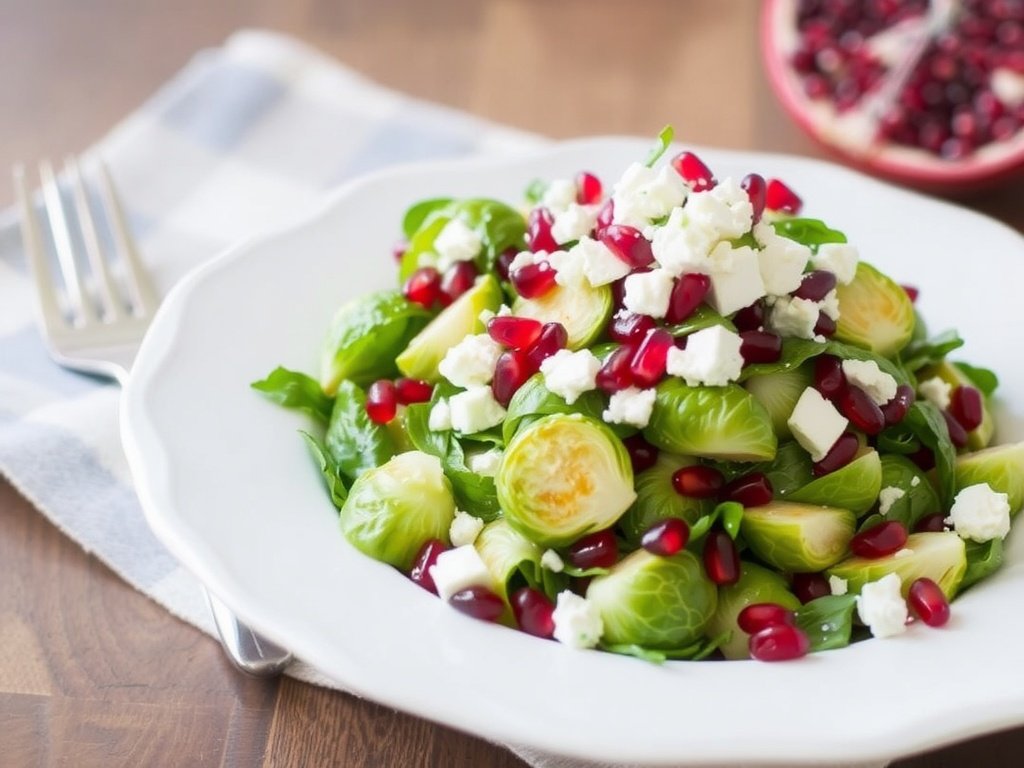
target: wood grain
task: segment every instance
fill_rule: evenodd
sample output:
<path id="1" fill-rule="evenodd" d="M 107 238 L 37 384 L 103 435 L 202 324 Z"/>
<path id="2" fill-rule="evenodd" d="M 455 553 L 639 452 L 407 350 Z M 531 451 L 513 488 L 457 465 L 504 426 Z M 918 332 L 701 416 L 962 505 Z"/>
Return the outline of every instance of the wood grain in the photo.
<path id="1" fill-rule="evenodd" d="M 152 0 L 0 0 L 0 106 L 0 166 L 81 150 L 146 98 L 202 47 L 216 45 L 237 28 L 261 26 L 297 35 L 386 85 L 508 124 L 558 137 L 605 133 L 649 133 L 672 121 L 689 142 L 822 155 L 782 114 L 761 75 L 756 43 L 757 4 L 744 0 L 613 2 L 609 0 L 446 0 L 427 3 L 420 0 L 223 0 L 180 0 L 173 4 Z M 501 747 L 349 696 L 285 679 L 267 682 L 239 676 L 223 658 L 218 645 L 127 586 L 53 527 L 5 482 L 0 480 L 0 767 L 33 766 L 488 766 L 510 768 L 524 764 Z M 1016 765 L 1024 745 L 1024 730 L 1017 729 L 897 763 L 902 768 Z M 1024 185 L 974 198 L 968 203 L 1024 230 Z M 10 201 L 10 192 L 0 184 L 0 204 Z M 711 65 L 728 51 L 728 67 Z"/>

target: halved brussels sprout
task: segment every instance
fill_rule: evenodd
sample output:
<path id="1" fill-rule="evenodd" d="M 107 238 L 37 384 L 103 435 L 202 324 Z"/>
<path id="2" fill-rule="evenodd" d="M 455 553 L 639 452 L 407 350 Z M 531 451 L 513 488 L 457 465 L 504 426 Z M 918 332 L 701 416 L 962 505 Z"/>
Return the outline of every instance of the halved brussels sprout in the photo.
<path id="1" fill-rule="evenodd" d="M 599 610 L 604 626 L 602 641 L 609 644 L 633 644 L 653 649 L 682 647 L 700 639 L 717 605 L 717 592 L 697 558 L 685 549 L 670 557 L 660 557 L 641 549 L 633 552 L 611 568 L 606 575 L 594 577 L 587 590 L 586 597 Z"/>
<path id="2" fill-rule="evenodd" d="M 493 577 L 501 597 L 507 601 L 509 580 L 519 571 L 525 567 L 530 568 L 535 576 L 540 573 L 540 562 L 543 552 L 539 547 L 517 531 L 502 517 L 486 525 L 478 536 L 474 544 Z"/>
<path id="3" fill-rule="evenodd" d="M 635 476 L 636 501 L 620 520 L 620 527 L 627 540 L 637 545 L 646 530 L 655 523 L 669 517 L 681 518 L 691 525 L 699 518 L 711 512 L 715 502 L 710 499 L 700 499 L 684 496 L 675 491 L 672 481 L 673 474 L 680 468 L 696 464 L 696 459 L 660 452 L 655 465 Z"/>
<path id="4" fill-rule="evenodd" d="M 930 578 L 938 584 L 948 599 L 952 599 L 956 594 L 967 567 L 965 542 L 955 532 L 924 532 L 911 534 L 902 550 L 882 558 L 870 559 L 850 557 L 828 569 L 827 573 L 847 580 L 850 593 L 858 593 L 865 583 L 877 580 L 890 573 L 896 573 L 902 578 L 902 592 L 905 598 L 912 583 L 920 577 Z"/>
<path id="5" fill-rule="evenodd" d="M 904 289 L 887 276 L 862 260 L 857 267 L 855 278 L 851 283 L 837 286 L 840 314 L 834 338 L 869 350 L 884 357 L 892 357 L 910 341 L 915 327 L 914 307 Z"/>
<path id="6" fill-rule="evenodd" d="M 395 456 L 379 467 L 365 471 L 356 479 L 339 514 L 342 532 L 351 544 L 365 554 L 406 571 L 411 567 L 421 546 L 430 538 L 449 542 L 449 529 L 456 510 L 451 488 L 438 458 L 418 451 L 412 451 Z"/>
<path id="7" fill-rule="evenodd" d="M 514 315 L 535 319 L 543 323 L 558 322 L 565 327 L 568 337 L 567 347 L 572 350 L 584 349 L 597 339 L 603 331 L 611 315 L 613 304 L 613 296 L 609 286 L 591 287 L 588 283 L 569 286 L 557 285 L 541 297 L 530 299 L 518 297 L 512 307 Z"/>
<path id="8" fill-rule="evenodd" d="M 947 361 L 943 361 L 937 364 L 924 367 L 916 373 L 918 381 L 924 381 L 936 376 L 947 383 L 954 389 L 963 385 L 974 386 L 973 382 L 955 365 Z M 993 439 L 995 428 L 995 424 L 987 397 L 982 395 L 983 414 L 982 423 L 968 434 L 967 450 L 977 451 L 987 447 Z"/>
<path id="9" fill-rule="evenodd" d="M 790 438 L 791 434 L 788 421 L 800 396 L 807 387 L 812 385 L 812 374 L 808 366 L 801 366 L 792 370 L 775 372 L 752 376 L 744 382 L 744 386 L 765 409 L 769 414 L 773 428 L 780 439 Z"/>
<path id="10" fill-rule="evenodd" d="M 962 455 L 957 458 L 954 472 L 956 491 L 977 483 L 987 483 L 995 491 L 1007 494 L 1012 516 L 1016 515 L 1024 505 L 1024 442 L 997 446 L 976 452 Z"/>
<path id="11" fill-rule="evenodd" d="M 429 321 L 430 313 L 420 305 L 406 300 L 398 291 L 380 291 L 358 299 L 342 306 L 335 315 L 322 346 L 320 384 L 326 394 L 334 395 L 340 382 L 346 378 L 364 387 L 379 378 L 391 377 L 396 371 L 395 357 Z"/>
<path id="12" fill-rule="evenodd" d="M 840 507 L 851 511 L 857 516 L 869 510 L 877 499 L 882 485 L 882 463 L 877 452 L 869 448 L 862 448 L 856 458 L 844 467 L 815 479 L 787 496 L 787 500 L 802 503 Z"/>
<path id="13" fill-rule="evenodd" d="M 614 524 L 636 498 L 630 459 L 622 443 L 604 424 L 578 414 L 555 414 L 541 418 L 520 430 L 506 448 L 496 482 L 499 503 L 511 525 L 541 546 L 556 547 L 567 545 L 586 533 L 607 528 Z"/>
<path id="14" fill-rule="evenodd" d="M 395 360 L 398 369 L 407 377 L 434 382 L 440 378 L 438 366 L 450 348 L 459 343 L 467 336 L 484 332 L 484 325 L 479 316 L 485 310 L 496 312 L 502 303 L 503 295 L 500 286 L 493 276 L 488 274 L 478 278 L 474 286 L 447 307 L 413 338 Z"/>
<path id="15" fill-rule="evenodd" d="M 675 453 L 716 459 L 742 461 L 772 460 L 776 452 L 777 440 L 768 411 L 748 392 L 736 384 L 719 387 L 689 387 L 678 378 L 670 377 L 658 385 L 655 403 L 649 424 L 642 432 L 646 440 L 661 449 Z"/>
<path id="16" fill-rule="evenodd" d="M 734 584 L 718 588 L 718 606 L 705 631 L 708 637 L 717 637 L 731 630 L 731 637 L 719 648 L 727 659 L 744 659 L 749 657 L 749 636 L 738 627 L 737 619 L 740 612 L 748 605 L 768 602 L 778 604 L 793 611 L 800 607 L 800 601 L 792 594 L 785 579 L 776 572 L 752 563 L 742 562 L 740 579 Z"/>
<path id="17" fill-rule="evenodd" d="M 839 561 L 844 555 L 855 531 L 856 516 L 847 509 L 779 501 L 773 501 L 765 506 L 745 508 L 742 526 L 743 537 L 754 553 L 763 561 L 780 570 L 794 572 L 810 572 L 819 571 Z"/>

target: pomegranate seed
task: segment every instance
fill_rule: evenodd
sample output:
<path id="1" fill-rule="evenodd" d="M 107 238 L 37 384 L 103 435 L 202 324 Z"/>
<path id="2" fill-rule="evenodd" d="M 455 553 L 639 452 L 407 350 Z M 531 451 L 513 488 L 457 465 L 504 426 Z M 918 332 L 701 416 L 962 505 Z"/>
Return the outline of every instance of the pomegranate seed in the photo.
<path id="1" fill-rule="evenodd" d="M 589 172 L 583 171 L 576 175 L 577 199 L 577 203 L 581 205 L 587 205 L 594 204 L 600 201 L 603 191 L 602 185 L 598 177 Z"/>
<path id="2" fill-rule="evenodd" d="M 815 361 L 814 381 L 816 389 L 827 399 L 833 400 L 842 395 L 846 388 L 846 380 L 842 368 L 840 359 L 831 355 L 821 355 Z"/>
<path id="3" fill-rule="evenodd" d="M 618 348 L 605 360 L 596 377 L 596 386 L 609 395 L 632 386 L 634 382 L 630 366 L 635 353 L 635 348 L 629 345 L 623 345 Z"/>
<path id="4" fill-rule="evenodd" d="M 956 448 L 962 448 L 966 446 L 968 441 L 968 435 L 964 428 L 948 411 L 944 411 L 943 414 L 948 430 L 950 440 Z"/>
<path id="5" fill-rule="evenodd" d="M 612 225 L 614 216 L 614 202 L 610 197 L 602 206 L 599 210 L 595 227 L 598 237 L 608 226 Z"/>
<path id="6" fill-rule="evenodd" d="M 523 587 L 513 593 L 511 600 L 511 606 L 517 624 L 522 631 L 541 638 L 552 638 L 555 628 L 553 618 L 554 606 L 544 593 L 538 590 L 527 587 Z"/>
<path id="7" fill-rule="evenodd" d="M 706 297 L 712 285 L 709 276 L 701 273 L 688 273 L 681 276 L 676 282 L 670 295 L 670 299 L 666 317 L 667 323 L 680 323 L 689 318 Z"/>
<path id="8" fill-rule="evenodd" d="M 823 574 L 816 572 L 812 573 L 793 573 L 791 585 L 794 595 L 804 604 L 821 597 L 831 595 L 831 590 L 828 580 Z"/>
<path id="9" fill-rule="evenodd" d="M 391 421 L 396 415 L 398 402 L 395 384 L 391 380 L 382 379 L 372 383 L 367 391 L 366 412 L 372 422 L 379 424 L 385 424 Z"/>
<path id="10" fill-rule="evenodd" d="M 657 461 L 659 453 L 658 449 L 646 441 L 639 433 L 623 440 L 624 445 L 629 455 L 634 475 L 638 474 L 652 467 Z"/>
<path id="11" fill-rule="evenodd" d="M 792 294 L 794 298 L 799 298 L 817 302 L 824 300 L 828 293 L 836 287 L 837 281 L 834 273 L 826 270 L 815 270 L 804 275 L 800 285 Z"/>
<path id="12" fill-rule="evenodd" d="M 447 550 L 446 544 L 437 539 L 430 539 L 422 545 L 415 559 L 409 575 L 411 580 L 428 591 L 437 594 L 436 586 L 429 570 L 436 562 L 440 554 Z"/>
<path id="13" fill-rule="evenodd" d="M 907 600 L 910 610 L 927 625 L 933 627 L 938 627 L 946 624 L 950 616 L 950 609 L 949 604 L 942 590 L 937 583 L 926 577 L 922 577 L 915 580 L 910 586 Z"/>
<path id="14" fill-rule="evenodd" d="M 906 543 L 908 535 L 906 529 L 902 523 L 895 521 L 887 521 L 878 524 L 854 536 L 849 545 L 851 552 L 856 556 L 868 559 L 876 559 L 892 554 L 902 548 Z"/>
<path id="15" fill-rule="evenodd" d="M 403 239 L 396 241 L 392 247 L 392 253 L 393 259 L 397 262 L 401 262 L 410 244 L 406 240 Z"/>
<path id="16" fill-rule="evenodd" d="M 492 393 L 496 401 L 503 407 L 507 407 L 514 394 L 539 368 L 535 366 L 526 353 L 520 350 L 510 350 L 501 354 L 496 362 L 494 375 L 491 383 Z"/>
<path id="17" fill-rule="evenodd" d="M 399 378 L 395 383 L 395 391 L 398 402 L 404 405 L 429 401 L 433 393 L 433 385 L 428 382 L 422 380 L 406 378 Z"/>
<path id="18" fill-rule="evenodd" d="M 680 495 L 693 498 L 711 498 L 717 496 L 725 484 L 725 479 L 721 472 L 713 467 L 701 465 L 691 465 L 679 469 L 672 476 L 673 487 Z"/>
<path id="19" fill-rule="evenodd" d="M 756 603 L 748 605 L 739 612 L 737 619 L 738 627 L 746 633 L 753 635 L 768 627 L 783 624 L 793 625 L 795 617 L 793 612 L 776 603 Z"/>
<path id="20" fill-rule="evenodd" d="M 863 390 L 856 386 L 847 386 L 839 398 L 839 409 L 846 418 L 857 428 L 869 435 L 877 434 L 885 427 L 885 418 L 880 408 Z"/>
<path id="21" fill-rule="evenodd" d="M 608 568 L 615 564 L 618 558 L 618 545 L 614 534 L 609 528 L 585 536 L 574 543 L 568 548 L 567 553 L 568 560 L 579 569 L 602 568 Z"/>
<path id="22" fill-rule="evenodd" d="M 802 201 L 789 187 L 779 180 L 770 178 L 767 182 L 765 207 L 770 210 L 797 215 L 802 208 Z"/>
<path id="23" fill-rule="evenodd" d="M 817 477 L 836 471 L 852 462 L 860 446 L 859 442 L 856 436 L 848 432 L 840 436 L 835 443 L 821 460 L 812 465 L 812 474 Z"/>
<path id="24" fill-rule="evenodd" d="M 656 327 L 655 321 L 649 316 L 636 314 L 625 310 L 620 310 L 613 317 L 608 327 L 608 335 L 615 341 L 637 345 L 645 339 L 648 333 Z"/>
<path id="25" fill-rule="evenodd" d="M 642 535 L 641 546 L 647 551 L 660 556 L 672 556 L 684 548 L 689 538 L 689 525 L 681 518 L 669 517 L 653 525 Z"/>
<path id="26" fill-rule="evenodd" d="M 527 232 L 527 243 L 530 251 L 534 252 L 545 251 L 550 253 L 558 250 L 558 245 L 551 232 L 554 221 L 552 214 L 547 208 L 535 208 L 529 213 Z"/>
<path id="27" fill-rule="evenodd" d="M 775 624 L 764 629 L 752 636 L 749 641 L 749 651 L 752 658 L 766 662 L 791 660 L 805 656 L 810 648 L 810 642 L 806 634 L 797 627 L 786 624 Z"/>
<path id="28" fill-rule="evenodd" d="M 951 397 L 950 410 L 952 415 L 967 432 L 973 431 L 980 425 L 983 419 L 984 409 L 982 396 L 979 390 L 971 386 L 961 385 L 954 390 Z"/>
<path id="29" fill-rule="evenodd" d="M 764 324 L 764 304 L 759 300 L 754 303 L 738 311 L 733 318 L 733 322 L 738 331 L 760 330 Z"/>
<path id="30" fill-rule="evenodd" d="M 685 150 L 671 159 L 670 164 L 696 193 L 714 188 L 716 182 L 711 171 L 698 156 Z"/>
<path id="31" fill-rule="evenodd" d="M 945 520 L 947 515 L 943 513 L 934 513 L 925 516 L 918 520 L 914 527 L 914 532 L 942 532 L 946 530 Z"/>
<path id="32" fill-rule="evenodd" d="M 740 574 L 739 556 L 735 544 L 729 534 L 720 530 L 712 530 L 707 535 L 703 550 L 703 560 L 706 572 L 711 581 L 719 585 L 729 585 L 734 584 L 739 580 Z"/>
<path id="33" fill-rule="evenodd" d="M 743 178 L 740 185 L 747 193 L 753 209 L 753 224 L 759 222 L 764 211 L 766 200 L 766 183 L 764 178 L 760 174 L 752 173 Z"/>
<path id="34" fill-rule="evenodd" d="M 440 297 L 440 275 L 434 267 L 422 267 L 413 272 L 407 280 L 403 287 L 403 294 L 407 300 L 419 304 L 428 309 L 432 308 Z"/>
<path id="35" fill-rule="evenodd" d="M 524 298 L 536 298 L 544 295 L 554 288 L 556 284 L 556 272 L 546 260 L 533 264 L 527 265 L 513 271 L 510 275 L 510 279 L 517 293 Z"/>
<path id="36" fill-rule="evenodd" d="M 833 336 L 837 329 L 836 322 L 828 315 L 824 312 L 820 310 L 819 315 L 813 330 L 814 334 L 829 337 Z"/>
<path id="37" fill-rule="evenodd" d="M 762 506 L 771 502 L 773 495 L 773 487 L 767 476 L 761 472 L 752 472 L 735 479 L 725 485 L 720 494 L 721 500 L 738 502 L 745 507 L 753 507 Z"/>
<path id="38" fill-rule="evenodd" d="M 637 387 L 652 387 L 661 379 L 665 372 L 668 350 L 674 346 L 674 340 L 670 333 L 663 329 L 656 329 L 649 332 L 637 350 L 631 362 L 630 369 Z"/>
<path id="39" fill-rule="evenodd" d="M 485 621 L 497 621 L 505 611 L 505 604 L 501 597 L 485 586 L 472 586 L 454 593 L 449 599 L 449 604 L 461 612 L 471 617 Z"/>
<path id="40" fill-rule="evenodd" d="M 467 291 L 474 285 L 478 272 L 472 261 L 458 261 L 447 270 L 442 278 L 440 285 L 441 298 L 446 297 L 449 304 Z"/>
<path id="41" fill-rule="evenodd" d="M 654 261 L 651 244 L 638 229 L 627 225 L 610 224 L 602 229 L 599 238 L 602 243 L 617 257 L 632 268 L 646 267 Z"/>
<path id="42" fill-rule="evenodd" d="M 912 461 L 923 471 L 927 472 L 935 467 L 935 460 L 934 453 L 928 448 L 923 446 L 913 453 L 908 454 L 908 458 Z"/>
<path id="43" fill-rule="evenodd" d="M 780 359 L 782 352 L 782 338 L 774 333 L 761 330 L 751 330 L 740 332 L 741 342 L 740 352 L 745 364 L 766 363 L 772 363 Z"/>
<path id="44" fill-rule="evenodd" d="M 535 342 L 527 351 L 527 356 L 533 372 L 539 370 L 541 362 L 567 346 L 568 338 L 566 329 L 558 322 L 544 323 L 540 334 Z"/>
<path id="45" fill-rule="evenodd" d="M 502 280 L 509 280 L 510 274 L 510 266 L 520 251 L 514 247 L 510 247 L 497 256 L 495 267 Z"/>
<path id="46" fill-rule="evenodd" d="M 909 410 L 910 406 L 915 401 L 915 394 L 913 389 L 910 385 L 902 384 L 897 387 L 895 396 L 881 408 L 887 427 L 900 423 L 905 417 Z"/>
<path id="47" fill-rule="evenodd" d="M 498 343 L 510 348 L 520 350 L 529 348 L 539 337 L 543 327 L 541 322 L 530 318 L 518 317 L 505 315 L 492 317 L 487 325 L 487 331 L 490 337 Z"/>

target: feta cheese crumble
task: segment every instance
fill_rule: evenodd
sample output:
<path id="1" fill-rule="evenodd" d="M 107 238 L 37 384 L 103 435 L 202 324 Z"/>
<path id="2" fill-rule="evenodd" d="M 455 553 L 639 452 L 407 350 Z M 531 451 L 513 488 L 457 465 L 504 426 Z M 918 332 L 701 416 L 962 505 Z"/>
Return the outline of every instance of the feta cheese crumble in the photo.
<path id="1" fill-rule="evenodd" d="M 897 389 L 897 383 L 894 377 L 880 369 L 876 361 L 868 360 L 843 360 L 841 364 L 842 370 L 848 381 L 861 389 L 879 406 L 884 405 L 895 397 Z"/>
<path id="2" fill-rule="evenodd" d="M 574 252 L 582 260 L 582 268 L 584 275 L 591 286 L 596 287 L 614 282 L 630 273 L 631 267 L 618 257 L 603 243 L 588 237 L 581 237 L 576 245 L 571 248 L 569 252 Z"/>
<path id="3" fill-rule="evenodd" d="M 559 250 L 547 255 L 547 261 L 556 271 L 555 282 L 559 285 L 565 287 L 571 287 L 585 284 L 584 261 L 581 252 L 574 249 L 569 251 Z"/>
<path id="4" fill-rule="evenodd" d="M 788 294 L 800 287 L 806 265 L 811 256 L 811 250 L 807 246 L 777 234 L 769 222 L 761 221 L 753 227 L 754 238 L 761 247 L 757 255 L 763 284 L 767 294 L 778 296 Z"/>
<path id="5" fill-rule="evenodd" d="M 888 486 L 881 489 L 879 493 L 879 514 L 883 515 L 887 515 L 895 502 L 904 497 L 906 493 L 903 489 L 893 486 Z"/>
<path id="6" fill-rule="evenodd" d="M 941 410 L 945 410 L 949 407 L 951 400 L 951 385 L 939 377 L 935 376 L 918 383 L 918 394 L 933 404 Z"/>
<path id="7" fill-rule="evenodd" d="M 787 423 L 798 443 L 810 454 L 813 461 L 821 461 L 845 430 L 849 421 L 842 416 L 832 403 L 826 399 L 813 387 L 807 387 L 801 395 Z"/>
<path id="8" fill-rule="evenodd" d="M 503 352 L 502 346 L 485 333 L 465 337 L 461 342 L 448 349 L 438 368 L 440 374 L 456 386 L 466 388 L 485 385 L 491 381 L 498 358 Z"/>
<path id="9" fill-rule="evenodd" d="M 682 205 L 686 201 L 689 190 L 685 183 L 676 171 L 668 165 L 656 171 L 639 163 L 632 163 L 613 187 L 613 223 L 627 225 L 643 230 L 650 220 L 666 216 L 675 208 Z"/>
<path id="10" fill-rule="evenodd" d="M 493 578 L 488 568 L 473 545 L 467 544 L 450 549 L 440 553 L 435 564 L 428 570 L 442 600 L 447 601 L 456 593 L 469 587 L 478 586 L 493 587 Z"/>
<path id="11" fill-rule="evenodd" d="M 723 316 L 728 315 L 751 304 L 766 294 L 765 287 L 762 279 L 757 252 L 748 246 L 734 247 L 729 243 L 724 241 L 716 245 L 709 257 L 711 287 L 707 302 Z"/>
<path id="12" fill-rule="evenodd" d="M 720 181 L 713 189 L 690 195 L 686 203 L 686 210 L 690 221 L 700 226 L 714 231 L 722 238 L 739 238 L 751 229 L 753 208 L 748 195 L 731 176 Z"/>
<path id="13" fill-rule="evenodd" d="M 671 273 L 662 269 L 656 269 L 649 272 L 632 274 L 625 278 L 623 303 L 626 309 L 637 314 L 647 315 L 654 318 L 663 318 L 667 312 L 675 279 Z"/>
<path id="14" fill-rule="evenodd" d="M 739 377 L 744 362 L 740 350 L 743 341 L 738 334 L 719 325 L 715 325 L 690 334 L 687 338 L 687 344 L 685 350 L 673 347 L 668 350 L 666 369 L 669 374 L 683 378 L 689 386 L 723 386 Z"/>
<path id="15" fill-rule="evenodd" d="M 840 284 L 849 284 L 854 279 L 859 258 L 858 250 L 849 244 L 831 243 L 818 245 L 817 253 L 811 256 L 811 262 L 814 269 L 829 271 L 833 273 Z"/>
<path id="16" fill-rule="evenodd" d="M 575 181 L 568 179 L 554 179 L 548 185 L 544 192 L 540 201 L 540 206 L 545 207 L 554 215 L 564 211 L 577 202 L 577 187 Z"/>
<path id="17" fill-rule="evenodd" d="M 540 370 L 544 377 L 545 385 L 550 391 L 560 396 L 571 406 L 582 394 L 596 388 L 596 377 L 601 367 L 601 361 L 590 351 L 585 349 L 574 352 L 566 349 L 561 349 L 541 363 Z"/>
<path id="18" fill-rule="evenodd" d="M 543 554 L 540 561 L 542 567 L 555 573 L 561 573 L 564 569 L 564 562 L 558 553 L 552 549 L 546 549 Z"/>
<path id="19" fill-rule="evenodd" d="M 572 202 L 566 210 L 556 215 L 551 230 L 551 234 L 556 243 L 560 245 L 588 236 L 595 227 L 598 214 L 598 206 L 586 206 Z"/>
<path id="20" fill-rule="evenodd" d="M 453 546 L 459 547 L 473 544 L 484 525 L 483 520 L 463 511 L 458 511 L 452 521 L 449 531 L 449 537 Z"/>
<path id="21" fill-rule="evenodd" d="M 501 450 L 495 448 L 480 453 L 470 454 L 467 458 L 467 465 L 470 470 L 475 473 L 482 476 L 492 477 L 496 476 L 503 455 Z"/>
<path id="22" fill-rule="evenodd" d="M 656 392 L 654 388 L 646 389 L 640 389 L 636 387 L 628 387 L 611 395 L 608 407 L 602 414 L 603 420 L 608 423 L 628 424 L 641 429 L 647 426 L 652 413 Z"/>
<path id="23" fill-rule="evenodd" d="M 898 574 L 891 573 L 878 580 L 864 584 L 860 593 L 856 598 L 857 610 L 860 620 L 869 627 L 873 636 L 880 638 L 891 637 L 905 632 L 908 618 L 907 605 L 901 594 L 902 581 Z"/>
<path id="24" fill-rule="evenodd" d="M 772 304 L 767 319 L 767 326 L 780 335 L 808 339 L 813 339 L 815 335 L 814 330 L 819 317 L 820 308 L 818 302 L 801 298 L 777 297 Z"/>
<path id="25" fill-rule="evenodd" d="M 664 226 L 656 228 L 651 241 L 652 253 L 655 259 L 662 268 L 676 276 L 686 272 L 709 273 L 710 269 L 709 255 L 718 238 L 715 232 L 690 223 L 685 208 L 674 208 Z"/>
<path id="26" fill-rule="evenodd" d="M 440 231 L 434 241 L 433 248 L 438 255 L 437 269 L 442 272 L 458 261 L 468 261 L 474 259 L 480 252 L 482 248 L 482 241 L 479 235 L 471 229 L 459 218 L 452 218 Z"/>
<path id="27" fill-rule="evenodd" d="M 597 645 L 603 632 L 603 623 L 600 614 L 594 605 L 584 598 L 566 590 L 558 594 L 556 605 L 552 617 L 555 626 L 554 637 L 557 641 L 576 649 L 592 648 Z"/>
<path id="28" fill-rule="evenodd" d="M 437 401 L 432 407 L 428 416 L 428 426 L 431 431 L 443 431 L 452 429 L 451 412 L 447 400 L 442 398 Z"/>
<path id="29" fill-rule="evenodd" d="M 841 577 L 833 575 L 828 577 L 828 582 L 831 594 L 838 596 L 846 595 L 848 591 L 848 581 Z"/>
<path id="30" fill-rule="evenodd" d="M 998 538 L 1005 538 L 1010 529 L 1010 508 L 1007 494 L 994 491 L 988 483 L 980 483 L 963 488 L 955 497 L 949 515 L 944 522 L 951 525 L 959 537 L 982 543 Z"/>
<path id="31" fill-rule="evenodd" d="M 534 253 L 530 251 L 520 251 L 509 264 L 508 270 L 510 274 L 519 270 L 527 266 L 531 266 L 541 260 L 546 260 L 547 254 L 545 251 Z"/>
<path id="32" fill-rule="evenodd" d="M 500 424 L 504 418 L 507 411 L 495 400 L 490 386 L 483 385 L 472 387 L 449 398 L 450 417 L 452 428 L 461 434 L 472 434 Z"/>

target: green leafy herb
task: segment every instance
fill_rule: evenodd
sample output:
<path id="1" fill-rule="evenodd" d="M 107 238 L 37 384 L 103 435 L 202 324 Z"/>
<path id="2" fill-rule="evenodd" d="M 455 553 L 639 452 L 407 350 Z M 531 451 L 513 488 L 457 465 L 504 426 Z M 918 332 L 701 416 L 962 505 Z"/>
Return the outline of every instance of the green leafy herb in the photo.
<path id="1" fill-rule="evenodd" d="M 675 337 L 685 336 L 711 326 L 720 325 L 731 331 L 736 331 L 735 326 L 728 318 L 724 317 L 707 305 L 701 303 L 688 318 L 681 323 L 667 327 L 668 331 Z"/>
<path id="2" fill-rule="evenodd" d="M 827 343 L 793 337 L 787 337 L 783 339 L 781 355 L 777 361 L 770 363 L 758 363 L 745 366 L 742 371 L 739 380 L 744 381 L 754 376 L 792 370 L 798 367 L 808 360 L 825 352 L 828 347 Z"/>
<path id="3" fill-rule="evenodd" d="M 853 595 L 828 595 L 809 601 L 796 611 L 796 625 L 808 636 L 811 652 L 840 648 L 849 645 L 856 599 Z"/>
<path id="4" fill-rule="evenodd" d="M 904 491 L 904 495 L 893 502 L 885 516 L 885 520 L 893 520 L 903 523 L 908 530 L 912 530 L 915 524 L 923 517 L 938 510 L 940 506 L 939 498 L 926 476 L 913 462 L 901 455 L 882 455 L 882 487 L 895 487 Z"/>
<path id="5" fill-rule="evenodd" d="M 527 187 L 524 193 L 525 200 L 532 205 L 538 204 L 543 198 L 549 186 L 548 182 L 542 179 L 534 179 Z"/>
<path id="6" fill-rule="evenodd" d="M 867 361 L 874 361 L 882 371 L 887 373 L 894 377 L 898 384 L 910 384 L 911 380 L 905 368 L 882 356 L 860 347 L 831 340 L 826 342 L 824 351 L 845 360 L 849 359 Z"/>
<path id="7" fill-rule="evenodd" d="M 444 209 L 453 202 L 451 198 L 433 198 L 418 202 L 409 208 L 403 217 L 402 228 L 405 239 L 411 240 L 429 216 L 436 211 Z"/>
<path id="8" fill-rule="evenodd" d="M 784 218 L 771 223 L 777 233 L 807 246 L 814 247 L 828 243 L 847 243 L 847 238 L 842 232 L 830 228 L 821 220 L 810 218 Z"/>
<path id="9" fill-rule="evenodd" d="M 902 425 L 897 425 L 883 430 L 877 437 L 877 447 L 882 452 L 906 455 L 914 453 L 920 449 L 921 444 L 914 432 Z"/>
<path id="10" fill-rule="evenodd" d="M 747 465 L 743 468 L 743 472 L 758 471 L 763 472 L 771 482 L 774 493 L 783 499 L 813 480 L 812 462 L 806 450 L 794 441 L 788 441 L 779 445 L 775 458 L 771 461 L 758 464 L 753 467 Z"/>
<path id="11" fill-rule="evenodd" d="M 990 397 L 998 387 L 998 379 L 995 373 L 988 369 L 971 365 L 963 361 L 952 363 L 961 373 L 969 379 L 971 383 L 981 391 L 986 397 Z"/>
<path id="12" fill-rule="evenodd" d="M 735 539 L 739 532 L 743 516 L 743 506 L 737 502 L 727 501 L 718 504 L 711 513 L 700 518 L 690 527 L 690 533 L 689 542 L 696 542 L 706 535 L 721 517 L 723 523 L 723 527 L 729 534 L 731 538 Z"/>
<path id="13" fill-rule="evenodd" d="M 567 404 L 563 398 L 546 388 L 542 374 L 535 374 L 517 390 L 509 403 L 504 423 L 502 429 L 505 442 L 509 444 L 525 418 L 565 413 L 578 413 L 599 421 L 606 406 L 604 395 L 596 389 L 586 392 L 571 405 Z M 613 427 L 621 425 L 609 425 L 618 434 L 622 433 Z"/>
<path id="14" fill-rule="evenodd" d="M 324 393 L 318 381 L 305 374 L 289 370 L 279 366 L 264 379 L 250 383 L 251 387 L 261 392 L 270 400 L 284 407 L 304 411 L 325 425 L 328 423 L 334 403 L 333 399 Z"/>
<path id="15" fill-rule="evenodd" d="M 324 444 L 312 435 L 304 431 L 300 432 L 317 463 L 332 502 L 336 508 L 340 510 L 348 496 L 348 490 L 340 474 L 340 469 L 336 461 L 331 457 Z"/>
<path id="16" fill-rule="evenodd" d="M 948 330 L 928 339 L 921 341 L 912 341 L 901 354 L 904 367 L 909 371 L 914 372 L 927 365 L 939 363 L 952 351 L 962 346 L 964 342 L 955 330 Z"/>
<path id="17" fill-rule="evenodd" d="M 954 470 L 956 458 L 956 451 L 949 437 L 948 428 L 944 417 L 936 406 L 926 401 L 916 401 L 911 406 L 903 423 L 911 429 L 921 442 L 933 452 L 936 464 L 935 468 L 941 509 L 949 509 L 952 503 L 955 489 Z"/>
<path id="18" fill-rule="evenodd" d="M 345 380 L 341 383 L 324 440 L 327 452 L 341 473 L 352 480 L 366 470 L 380 466 L 396 453 L 394 441 L 386 426 L 373 422 L 366 413 L 366 393 L 352 381 Z"/>
<path id="19" fill-rule="evenodd" d="M 1000 568 L 1003 562 L 1003 540 L 996 538 L 984 543 L 965 541 L 966 547 L 967 568 L 959 587 L 960 592 L 964 590 L 994 573 Z"/>
<path id="20" fill-rule="evenodd" d="M 606 568 L 602 567 L 581 568 L 568 564 L 564 564 L 562 572 L 571 577 L 580 578 L 606 575 L 610 571 Z"/>
<path id="21" fill-rule="evenodd" d="M 659 133 L 655 144 L 650 150 L 644 163 L 648 168 L 653 167 L 655 163 L 659 160 L 669 147 L 674 137 L 674 128 L 670 125 L 666 125 Z"/>

